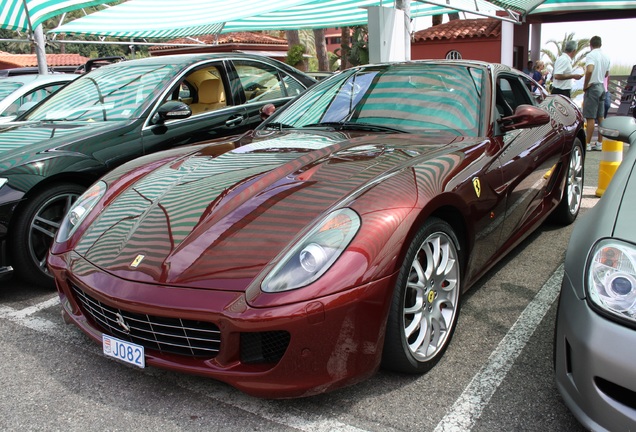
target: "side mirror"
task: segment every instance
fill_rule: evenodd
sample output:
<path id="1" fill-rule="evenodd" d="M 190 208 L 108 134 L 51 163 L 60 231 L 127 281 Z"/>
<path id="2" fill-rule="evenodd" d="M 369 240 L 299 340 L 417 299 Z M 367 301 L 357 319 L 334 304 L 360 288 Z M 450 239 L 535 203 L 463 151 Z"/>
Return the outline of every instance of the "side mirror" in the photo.
<path id="1" fill-rule="evenodd" d="M 155 124 L 163 123 L 168 120 L 181 119 L 189 117 L 192 115 L 192 111 L 188 105 L 182 102 L 178 101 L 168 101 L 160 106 L 156 114 L 153 119 Z"/>
<path id="2" fill-rule="evenodd" d="M 502 132 L 507 132 L 512 130 L 529 128 L 544 125 L 550 122 L 550 117 L 548 113 L 542 109 L 531 105 L 526 105 L 524 104 L 517 107 L 513 115 L 501 118 L 499 120 Z"/>
<path id="3" fill-rule="evenodd" d="M 274 104 L 269 103 L 260 108 L 259 112 L 260 114 L 261 120 L 265 120 L 268 118 L 275 112 L 276 108 Z"/>
<path id="4" fill-rule="evenodd" d="M 633 117 L 621 116 L 615 116 L 604 119 L 599 128 L 599 133 L 603 136 L 612 140 L 624 142 L 631 144 L 636 144 L 636 121 Z"/>

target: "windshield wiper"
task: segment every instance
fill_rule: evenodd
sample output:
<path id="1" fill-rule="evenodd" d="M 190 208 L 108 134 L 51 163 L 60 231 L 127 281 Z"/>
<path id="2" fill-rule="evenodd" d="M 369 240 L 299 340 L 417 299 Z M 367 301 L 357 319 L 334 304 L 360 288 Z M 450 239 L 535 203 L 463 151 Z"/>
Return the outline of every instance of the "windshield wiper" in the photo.
<path id="1" fill-rule="evenodd" d="M 343 121 L 345 122 L 324 122 L 309 124 L 302 127 L 328 127 L 332 128 L 336 130 L 352 130 L 369 131 L 378 132 L 401 133 L 407 133 L 406 131 L 401 129 L 387 126 L 364 123 L 350 122 Z"/>
<path id="2" fill-rule="evenodd" d="M 271 122 L 266 125 L 265 124 L 265 129 L 274 129 L 281 130 L 287 128 L 293 128 L 293 126 L 286 124 L 278 122 Z"/>

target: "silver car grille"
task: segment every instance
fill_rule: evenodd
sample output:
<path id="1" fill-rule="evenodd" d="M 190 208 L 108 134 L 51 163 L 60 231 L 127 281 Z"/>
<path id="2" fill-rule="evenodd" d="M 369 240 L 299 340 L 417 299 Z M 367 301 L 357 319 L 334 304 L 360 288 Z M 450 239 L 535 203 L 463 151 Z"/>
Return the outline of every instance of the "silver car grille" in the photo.
<path id="1" fill-rule="evenodd" d="M 117 338 L 144 346 L 147 349 L 193 357 L 213 358 L 219 353 L 221 338 L 219 329 L 214 323 L 208 322 L 147 315 L 130 312 L 110 306 L 93 298 L 76 286 L 73 286 L 75 297 L 84 315 L 91 319 L 102 331 Z"/>

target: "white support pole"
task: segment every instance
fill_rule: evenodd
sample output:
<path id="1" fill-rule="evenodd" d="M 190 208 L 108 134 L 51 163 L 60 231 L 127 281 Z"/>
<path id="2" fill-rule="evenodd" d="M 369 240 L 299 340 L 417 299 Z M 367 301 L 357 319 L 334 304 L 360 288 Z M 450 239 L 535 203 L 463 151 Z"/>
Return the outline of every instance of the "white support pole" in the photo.
<path id="1" fill-rule="evenodd" d="M 540 59 L 541 55 L 541 23 L 531 23 L 531 54 L 530 58 L 534 65 Z"/>
<path id="2" fill-rule="evenodd" d="M 513 56 L 514 46 L 514 24 L 506 21 L 502 21 L 501 24 L 502 27 L 501 32 L 501 51 L 500 56 L 502 64 L 512 67 L 514 62 Z"/>
<path id="3" fill-rule="evenodd" d="M 35 43 L 36 51 L 36 55 L 38 66 L 38 73 L 44 75 L 48 74 L 48 69 L 45 48 L 45 41 L 43 33 L 42 25 L 38 25 L 33 32 L 33 38 Z"/>
<path id="4" fill-rule="evenodd" d="M 411 60 L 411 15 L 410 17 L 411 0 L 396 0 L 395 5 L 397 10 L 402 10 L 404 13 L 404 22 L 405 44 L 405 60 Z"/>
<path id="5" fill-rule="evenodd" d="M 374 6 L 368 8 L 368 27 L 369 49 L 369 59 L 370 63 L 394 62 L 406 60 L 406 52 L 404 32 L 404 11 L 391 8 Z"/>

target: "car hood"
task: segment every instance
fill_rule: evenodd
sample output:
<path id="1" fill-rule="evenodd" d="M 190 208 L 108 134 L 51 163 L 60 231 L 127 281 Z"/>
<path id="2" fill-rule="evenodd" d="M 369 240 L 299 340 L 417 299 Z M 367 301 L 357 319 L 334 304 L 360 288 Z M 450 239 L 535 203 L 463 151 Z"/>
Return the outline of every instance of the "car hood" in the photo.
<path id="1" fill-rule="evenodd" d="M 63 145 L 71 143 L 78 139 L 96 135 L 102 131 L 113 130 L 113 122 L 96 122 L 92 123 L 88 122 L 11 122 L 0 125 L 0 168 L 9 168 L 2 165 L 6 161 L 13 164 L 19 155 L 37 153 L 53 149 Z"/>
<path id="2" fill-rule="evenodd" d="M 285 132 L 257 136 L 247 144 L 216 157 L 207 148 L 164 164 L 126 187 L 109 203 L 87 229 L 74 250 L 95 266 L 122 278 L 143 282 L 211 289 L 244 290 L 266 265 L 331 208 L 340 206 L 371 183 L 387 173 L 410 165 L 415 160 L 448 150 L 441 148 L 458 138 L 450 135 L 425 137 L 404 134 L 369 136 L 317 131 L 313 133 Z"/>

